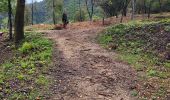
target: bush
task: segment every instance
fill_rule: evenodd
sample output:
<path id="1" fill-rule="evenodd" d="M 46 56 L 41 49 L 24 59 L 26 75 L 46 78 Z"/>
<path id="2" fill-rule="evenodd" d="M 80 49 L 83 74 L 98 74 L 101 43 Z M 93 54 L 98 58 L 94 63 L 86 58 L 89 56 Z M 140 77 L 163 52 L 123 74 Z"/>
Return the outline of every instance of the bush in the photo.
<path id="1" fill-rule="evenodd" d="M 78 21 L 85 21 L 86 19 L 86 13 L 83 9 L 81 12 L 81 17 L 80 15 L 80 11 L 77 11 L 75 15 L 75 20 Z"/>
<path id="2" fill-rule="evenodd" d="M 23 53 L 27 53 L 31 50 L 33 49 L 33 45 L 30 43 L 27 42 L 23 43 L 23 44 L 21 48 L 19 48 L 19 52 L 20 51 Z"/>
<path id="3" fill-rule="evenodd" d="M 100 17 L 95 15 L 93 17 L 93 21 L 97 21 L 103 18 Z"/>
<path id="4" fill-rule="evenodd" d="M 166 26 L 165 29 L 165 31 L 170 32 L 170 26 Z"/>

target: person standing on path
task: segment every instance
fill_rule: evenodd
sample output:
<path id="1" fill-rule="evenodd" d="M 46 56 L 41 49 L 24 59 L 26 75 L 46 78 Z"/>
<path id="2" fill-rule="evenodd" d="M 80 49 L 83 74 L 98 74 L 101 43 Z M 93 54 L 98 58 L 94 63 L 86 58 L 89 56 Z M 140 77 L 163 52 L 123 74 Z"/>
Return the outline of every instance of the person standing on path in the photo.
<path id="1" fill-rule="evenodd" d="M 64 28 L 66 28 L 68 23 L 69 23 L 68 18 L 66 13 L 64 12 L 62 17 L 63 27 Z"/>

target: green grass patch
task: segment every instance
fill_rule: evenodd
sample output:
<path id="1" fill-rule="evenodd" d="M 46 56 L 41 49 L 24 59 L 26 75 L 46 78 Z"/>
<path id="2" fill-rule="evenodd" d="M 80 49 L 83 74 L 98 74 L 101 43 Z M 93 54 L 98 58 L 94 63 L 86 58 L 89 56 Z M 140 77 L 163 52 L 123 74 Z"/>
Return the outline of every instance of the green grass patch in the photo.
<path id="1" fill-rule="evenodd" d="M 141 70 L 145 68 L 145 70 L 148 70 L 155 66 L 166 66 L 168 69 L 170 65 L 165 59 L 160 57 L 159 54 L 166 52 L 167 52 L 166 49 L 165 49 L 168 43 L 168 40 L 165 38 L 161 38 L 163 39 L 162 41 L 158 40 L 161 36 L 160 33 L 161 32 L 168 36 L 170 36 L 166 34 L 166 28 L 169 27 L 170 23 L 170 20 L 168 19 L 163 19 L 165 20 L 155 21 L 133 21 L 128 23 L 124 23 L 108 27 L 109 28 L 105 31 L 104 31 L 102 35 L 98 38 L 101 45 L 107 48 L 111 48 L 109 46 L 115 44 L 117 47 L 115 51 L 119 53 L 118 59 L 120 59 L 134 66 L 137 70 Z M 160 48 L 165 48 L 161 50 L 160 49 Z"/>
<path id="2" fill-rule="evenodd" d="M 19 100 L 35 100 L 36 98 L 40 98 L 43 94 L 43 89 L 47 87 L 50 83 L 50 79 L 46 77 L 47 76 L 42 73 L 48 73 L 49 66 L 51 62 L 52 52 L 52 41 L 42 37 L 43 36 L 39 33 L 29 32 L 31 33 L 26 33 L 26 37 L 24 41 L 20 44 L 19 48 L 16 51 L 16 53 L 15 57 L 11 60 L 4 63 L 5 64 L 0 65 L 0 88 L 3 90 L 0 90 L 0 99 Z"/>
<path id="3" fill-rule="evenodd" d="M 99 37 L 98 39 L 100 44 L 105 47 L 105 48 L 110 50 L 111 46 L 116 46 L 116 48 L 111 49 L 119 54 L 117 58 L 117 59 L 125 62 L 133 66 L 137 71 L 141 71 L 145 73 L 145 74 L 148 79 L 156 77 L 160 80 L 168 80 L 170 76 L 170 64 L 168 59 L 166 58 L 169 52 L 167 48 L 169 42 L 168 38 L 170 38 L 169 33 L 170 19 L 162 19 L 164 20 L 150 21 L 134 21 L 127 23 L 123 23 L 108 27 Z M 166 81 L 164 84 L 166 86 L 165 84 L 169 84 Z M 135 95 L 137 94 L 135 93 L 131 93 Z M 152 94 L 157 94 L 156 92 Z M 161 85 L 158 83 L 157 83 L 157 84 Z"/>

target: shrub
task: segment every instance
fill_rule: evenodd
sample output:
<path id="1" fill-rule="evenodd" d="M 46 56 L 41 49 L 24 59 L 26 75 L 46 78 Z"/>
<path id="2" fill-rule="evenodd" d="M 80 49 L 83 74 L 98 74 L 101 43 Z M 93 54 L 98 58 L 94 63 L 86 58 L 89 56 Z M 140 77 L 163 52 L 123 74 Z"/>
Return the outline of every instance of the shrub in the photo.
<path id="1" fill-rule="evenodd" d="M 33 49 L 33 45 L 30 43 L 26 42 L 21 46 L 23 47 L 19 48 L 19 52 L 20 51 L 23 53 L 27 53 L 31 50 Z"/>
<path id="2" fill-rule="evenodd" d="M 157 71 L 153 70 L 149 70 L 148 73 L 149 76 L 156 76 L 158 74 Z"/>
<path id="3" fill-rule="evenodd" d="M 48 80 L 42 75 L 41 75 L 36 79 L 35 83 L 36 81 L 36 84 L 40 85 L 44 85 L 48 84 Z"/>
<path id="4" fill-rule="evenodd" d="M 166 26 L 165 29 L 165 31 L 170 32 L 170 26 Z"/>
<path id="5" fill-rule="evenodd" d="M 75 20 L 78 21 L 85 21 L 86 19 L 86 14 L 84 10 L 81 11 L 81 17 L 80 15 L 80 11 L 77 11 L 75 15 Z"/>

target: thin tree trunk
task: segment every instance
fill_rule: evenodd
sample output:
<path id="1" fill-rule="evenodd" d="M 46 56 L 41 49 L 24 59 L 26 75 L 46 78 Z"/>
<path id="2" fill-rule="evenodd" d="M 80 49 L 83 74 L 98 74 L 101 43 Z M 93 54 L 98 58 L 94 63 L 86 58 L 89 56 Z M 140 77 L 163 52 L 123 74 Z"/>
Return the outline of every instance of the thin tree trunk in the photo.
<path id="1" fill-rule="evenodd" d="M 74 14 L 77 14 L 76 13 L 76 7 L 75 9 L 76 5 L 76 0 L 74 0 Z M 74 23 L 76 20 L 75 15 L 74 16 Z"/>
<path id="2" fill-rule="evenodd" d="M 94 0 L 91 0 L 91 12 L 89 9 L 88 4 L 88 0 L 85 0 L 86 4 L 87 11 L 91 22 L 93 19 L 94 6 Z"/>
<path id="3" fill-rule="evenodd" d="M 132 0 L 132 13 L 131 20 L 134 20 L 135 8 L 135 0 Z"/>
<path id="4" fill-rule="evenodd" d="M 127 10 L 128 4 L 128 0 L 126 0 L 125 3 L 125 4 L 123 8 L 123 15 L 126 16 L 127 16 Z"/>
<path id="5" fill-rule="evenodd" d="M 56 23 L 56 21 L 55 18 L 56 20 L 55 15 L 55 4 L 54 0 L 53 1 L 53 20 L 54 26 Z"/>
<path id="6" fill-rule="evenodd" d="M 159 0 L 160 9 L 160 13 L 162 13 L 162 4 L 161 0 Z"/>
<path id="7" fill-rule="evenodd" d="M 151 8 L 151 0 L 149 3 L 148 14 L 148 20 L 150 18 Z"/>
<path id="8" fill-rule="evenodd" d="M 91 7 L 92 5 L 91 12 L 91 16 L 90 20 L 92 21 L 93 19 L 94 7 L 94 0 L 91 0 Z"/>
<path id="9" fill-rule="evenodd" d="M 144 0 L 144 9 L 145 15 L 147 13 L 146 2 L 146 0 Z"/>
<path id="10" fill-rule="evenodd" d="M 34 4 L 33 0 L 32 1 L 32 26 L 34 24 L 33 21 L 34 20 L 33 17 L 34 13 L 33 6 L 33 2 Z"/>
<path id="11" fill-rule="evenodd" d="M 15 37 L 15 42 L 17 43 L 24 38 L 24 16 L 25 4 L 25 0 L 17 0 L 16 14 L 15 19 L 15 33 L 14 31 Z"/>
<path id="12" fill-rule="evenodd" d="M 8 11 L 9 23 L 9 38 L 11 41 L 12 37 L 12 16 L 11 15 L 12 13 L 11 0 L 8 0 Z"/>
<path id="13" fill-rule="evenodd" d="M 80 0 L 79 1 L 79 9 L 80 17 L 80 21 L 82 21 L 82 15 L 81 8 L 81 4 Z"/>
<path id="14" fill-rule="evenodd" d="M 122 9 L 122 13 L 120 14 L 122 14 L 120 22 L 121 24 L 123 21 L 123 19 L 124 13 Z"/>
<path id="15" fill-rule="evenodd" d="M 105 25 L 105 18 L 103 16 L 102 24 Z"/>

